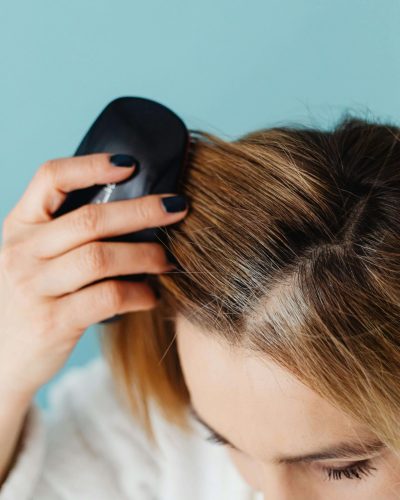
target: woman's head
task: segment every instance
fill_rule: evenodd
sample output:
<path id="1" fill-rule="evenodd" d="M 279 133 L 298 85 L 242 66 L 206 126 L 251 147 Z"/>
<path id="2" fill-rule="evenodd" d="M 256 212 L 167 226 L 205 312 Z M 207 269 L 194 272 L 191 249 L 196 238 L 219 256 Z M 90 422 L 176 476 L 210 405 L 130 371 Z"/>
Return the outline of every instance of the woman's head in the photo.
<path id="1" fill-rule="evenodd" d="M 332 411 L 330 421 L 343 414 L 360 430 L 364 430 L 395 450 L 400 450 L 400 433 L 397 428 L 400 399 L 397 376 L 400 370 L 399 245 L 400 213 L 400 133 L 397 127 L 345 116 L 332 131 L 284 127 L 254 131 L 230 143 L 205 132 L 198 132 L 196 148 L 186 172 L 184 192 L 189 197 L 190 211 L 186 218 L 175 226 L 167 227 L 171 250 L 180 265 L 180 271 L 159 277 L 164 300 L 156 310 L 129 314 L 118 324 L 107 326 L 103 341 L 116 375 L 129 394 L 129 384 L 134 382 L 140 394 L 132 404 L 141 409 L 146 423 L 146 398 L 152 396 L 159 402 L 166 416 L 184 426 L 184 412 L 196 398 L 194 380 L 182 367 L 191 365 L 196 349 L 186 348 L 179 351 L 176 336 L 194 347 L 193 338 L 207 339 L 210 346 L 222 345 L 228 353 L 235 353 L 235 361 L 226 372 L 219 370 L 218 383 L 226 382 L 235 370 L 244 377 L 245 359 L 260 360 L 279 382 L 281 375 L 294 381 L 299 401 L 310 401 L 317 422 Z M 226 414 L 226 427 L 218 410 L 206 414 L 206 408 L 196 407 L 203 417 L 228 433 L 233 424 Z M 265 378 L 263 405 L 268 402 L 272 387 Z M 203 369 L 209 375 L 216 368 L 204 358 Z M 227 384 L 224 409 L 233 400 Z M 326 444 L 329 440 L 317 435 L 311 444 Z M 295 454 L 299 449 L 294 446 L 276 451 Z M 255 451 L 243 437 L 242 448 Z M 320 425 L 314 432 L 325 433 L 326 429 Z M 193 333 L 185 337 L 185 326 Z M 203 392 L 202 401 L 207 401 L 207 392 Z M 293 412 L 304 410 L 294 405 Z M 268 443 L 260 436 L 259 443 Z"/>
<path id="2" fill-rule="evenodd" d="M 190 411 L 208 430 L 211 439 L 226 445 L 231 458 L 244 479 L 256 490 L 261 490 L 270 499 L 322 500 L 385 500 L 399 498 L 400 462 L 367 427 L 354 420 L 303 384 L 288 371 L 264 356 L 259 357 L 240 348 L 231 348 L 224 342 L 193 325 L 179 314 L 176 325 L 178 351 L 186 383 L 191 395 Z"/>

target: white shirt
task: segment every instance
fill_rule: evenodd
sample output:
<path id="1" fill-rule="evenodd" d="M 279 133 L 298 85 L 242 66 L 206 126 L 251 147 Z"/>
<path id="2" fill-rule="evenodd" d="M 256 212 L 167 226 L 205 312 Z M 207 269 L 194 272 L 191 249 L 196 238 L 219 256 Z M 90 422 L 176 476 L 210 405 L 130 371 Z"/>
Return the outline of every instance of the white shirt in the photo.
<path id="1" fill-rule="evenodd" d="M 190 417 L 195 432 L 186 435 L 181 429 L 162 418 L 154 403 L 150 400 L 151 416 L 159 449 L 153 448 L 139 422 L 125 409 L 116 396 L 110 369 L 103 358 L 97 358 L 84 366 L 73 368 L 59 379 L 49 390 L 49 410 L 42 410 L 33 400 L 23 428 L 23 443 L 15 464 L 0 489 L 0 500 L 263 500 L 262 492 L 254 492 L 241 476 L 230 459 L 225 447 L 214 444 L 205 439 L 207 433 L 194 418 Z"/>

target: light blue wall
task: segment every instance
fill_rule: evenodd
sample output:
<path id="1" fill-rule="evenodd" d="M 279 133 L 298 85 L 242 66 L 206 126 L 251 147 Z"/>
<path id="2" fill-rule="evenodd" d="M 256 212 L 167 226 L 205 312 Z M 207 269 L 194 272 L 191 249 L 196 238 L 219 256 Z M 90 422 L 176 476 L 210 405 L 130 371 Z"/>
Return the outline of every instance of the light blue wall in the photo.
<path id="1" fill-rule="evenodd" d="M 184 0 L 155 1 L 121 0 L 2 0 L 0 7 L 0 132 L 1 166 L 3 179 L 0 212 L 1 220 L 20 197 L 38 166 L 47 159 L 71 155 L 89 126 L 100 111 L 111 99 L 123 95 L 141 96 L 156 99 L 175 110 L 191 128 L 203 128 L 230 138 L 255 128 L 293 122 L 329 126 L 345 108 L 397 121 L 399 114 L 400 70 L 400 2 L 396 0 L 203 0 L 199 2 Z M 63 370 L 37 394 L 37 400 L 45 407 L 47 387 L 73 365 L 80 364 L 99 354 L 96 327 L 88 329 Z"/>

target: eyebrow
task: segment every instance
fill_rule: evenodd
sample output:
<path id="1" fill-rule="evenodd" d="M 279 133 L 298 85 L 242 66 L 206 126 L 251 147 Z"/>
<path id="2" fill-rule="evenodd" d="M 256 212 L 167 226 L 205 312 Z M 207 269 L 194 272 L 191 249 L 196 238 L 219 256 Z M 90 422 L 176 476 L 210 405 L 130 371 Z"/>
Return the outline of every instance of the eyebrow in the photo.
<path id="1" fill-rule="evenodd" d="M 341 459 L 352 458 L 356 456 L 365 455 L 382 450 L 386 445 L 377 438 L 373 438 L 368 441 L 361 443 L 357 441 L 353 441 L 341 442 L 333 446 L 326 447 L 314 452 L 296 456 L 282 456 L 275 459 L 274 462 L 280 464 L 284 463 L 289 464 L 302 462 L 304 463 L 322 460 L 335 459 Z M 213 435 L 224 444 L 246 455 L 244 451 L 240 449 L 217 431 L 213 427 L 203 420 L 191 404 L 189 410 L 192 416 L 201 424 Z"/>

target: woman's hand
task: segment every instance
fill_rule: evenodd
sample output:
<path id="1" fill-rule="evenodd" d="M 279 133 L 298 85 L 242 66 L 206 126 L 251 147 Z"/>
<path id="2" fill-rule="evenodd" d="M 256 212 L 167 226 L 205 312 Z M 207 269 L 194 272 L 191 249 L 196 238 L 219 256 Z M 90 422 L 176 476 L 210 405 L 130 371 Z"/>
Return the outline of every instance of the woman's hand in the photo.
<path id="1" fill-rule="evenodd" d="M 3 240 L 0 252 L 0 391 L 3 405 L 9 399 L 27 400 L 60 369 L 87 327 L 116 314 L 154 308 L 157 300 L 150 286 L 142 281 L 136 283 L 109 279 L 100 283 L 90 284 L 103 278 L 138 273 L 161 273 L 172 269 L 162 245 L 157 243 L 100 242 L 96 240 L 149 228 L 169 225 L 183 218 L 188 212 L 166 213 L 160 199 L 171 194 L 154 195 L 102 204 L 88 204 L 54 219 L 51 215 L 60 207 L 68 192 L 98 184 L 122 182 L 134 169 L 112 166 L 109 154 L 101 153 L 83 156 L 55 159 L 46 162 L 38 169 L 23 196 L 3 222 Z"/>

